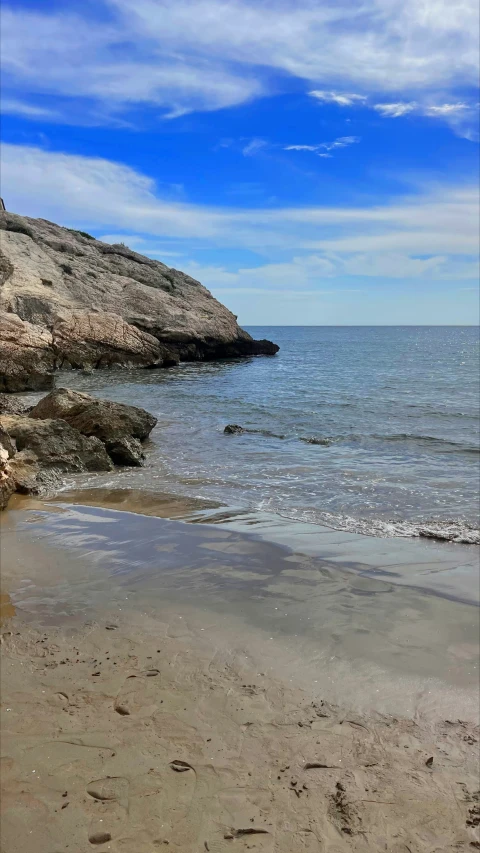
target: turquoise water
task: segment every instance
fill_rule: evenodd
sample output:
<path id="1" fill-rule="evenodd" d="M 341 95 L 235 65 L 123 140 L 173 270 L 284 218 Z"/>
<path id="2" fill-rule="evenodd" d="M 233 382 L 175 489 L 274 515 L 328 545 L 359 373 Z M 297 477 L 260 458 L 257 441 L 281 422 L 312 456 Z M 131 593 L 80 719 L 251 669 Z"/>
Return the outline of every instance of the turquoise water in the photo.
<path id="1" fill-rule="evenodd" d="M 273 511 L 287 517 L 326 524 L 335 528 L 379 535 L 418 535 L 425 527 L 448 539 L 471 540 L 478 525 L 479 445 L 479 334 L 475 327 L 257 327 L 248 329 L 256 337 L 268 337 L 282 347 L 277 357 L 185 365 L 166 371 L 100 371 L 88 376 L 73 372 L 59 378 L 57 383 L 146 408 L 160 419 L 152 436 L 146 468 L 95 477 L 95 484 L 158 490 L 219 500 L 229 505 Z M 238 435 L 223 435 L 225 424 L 233 422 L 254 431 Z"/>

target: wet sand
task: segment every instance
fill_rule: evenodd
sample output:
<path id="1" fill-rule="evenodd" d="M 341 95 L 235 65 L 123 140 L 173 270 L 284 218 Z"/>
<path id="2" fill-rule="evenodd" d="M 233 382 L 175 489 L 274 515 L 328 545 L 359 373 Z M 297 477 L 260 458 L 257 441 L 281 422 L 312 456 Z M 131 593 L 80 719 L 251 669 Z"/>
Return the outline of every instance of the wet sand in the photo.
<path id="1" fill-rule="evenodd" d="M 82 853 L 89 850 L 135 853 L 249 850 L 272 853 L 374 851 L 405 853 L 472 850 L 479 842 L 478 745 L 475 711 L 478 706 L 478 610 L 464 601 L 364 574 L 329 557 L 302 553 L 244 532 L 253 525 L 235 513 L 225 525 L 216 507 L 163 505 L 170 520 L 118 511 L 113 508 L 19 502 L 1 519 L 2 617 L 2 853 Z"/>

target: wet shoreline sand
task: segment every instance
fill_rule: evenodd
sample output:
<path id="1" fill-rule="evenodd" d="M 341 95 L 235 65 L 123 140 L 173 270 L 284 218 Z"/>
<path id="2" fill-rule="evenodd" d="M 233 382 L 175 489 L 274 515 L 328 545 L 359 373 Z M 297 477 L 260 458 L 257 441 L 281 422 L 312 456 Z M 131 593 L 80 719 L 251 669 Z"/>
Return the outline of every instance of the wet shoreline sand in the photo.
<path id="1" fill-rule="evenodd" d="M 383 576 L 343 568 L 332 541 L 328 560 L 292 546 L 293 531 L 284 531 L 291 547 L 262 540 L 253 519 L 233 512 L 225 524 L 221 508 L 164 501 L 165 519 L 145 503 L 139 516 L 127 511 L 118 493 L 108 508 L 66 503 L 18 502 L 1 522 L 3 593 L 11 595 L 2 632 L 2 830 L 5 853 L 80 853 L 94 849 L 127 853 L 253 850 L 259 853 L 394 851 L 471 850 L 478 842 L 478 735 L 474 710 L 478 700 L 478 670 L 474 670 L 477 608 L 429 589 L 412 589 Z"/>

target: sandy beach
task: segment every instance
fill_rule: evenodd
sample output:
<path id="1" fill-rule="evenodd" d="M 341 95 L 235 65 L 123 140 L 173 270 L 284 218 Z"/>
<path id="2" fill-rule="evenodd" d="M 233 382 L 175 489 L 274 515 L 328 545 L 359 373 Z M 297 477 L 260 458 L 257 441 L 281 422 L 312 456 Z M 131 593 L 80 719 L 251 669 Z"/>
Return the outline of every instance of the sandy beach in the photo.
<path id="1" fill-rule="evenodd" d="M 459 720 L 455 713 L 433 715 L 416 710 L 412 715 L 380 713 L 374 699 L 359 712 L 357 701 L 334 704 L 306 679 L 301 687 L 291 676 L 291 666 L 274 666 L 267 635 L 253 643 L 256 628 L 241 629 L 232 615 L 230 634 L 219 628 L 219 616 L 165 601 L 158 608 L 129 592 L 110 574 L 110 601 L 102 595 L 100 568 L 105 562 L 105 543 L 84 542 L 82 560 L 62 547 L 48 562 L 41 532 L 44 517 L 22 511 L 7 514 L 18 518 L 16 531 L 4 520 L 2 536 L 3 605 L 2 610 L 2 852 L 9 853 L 83 853 L 90 850 L 144 853 L 165 850 L 193 853 L 249 850 L 268 853 L 379 851 L 418 853 L 471 850 L 479 846 L 478 730 L 473 719 Z M 98 607 L 75 606 L 85 585 L 98 595 Z M 180 530 L 211 538 L 211 526 L 177 524 Z M 59 572 L 70 579 L 70 611 L 61 598 Z M 252 569 L 247 540 L 243 540 L 245 571 Z M 167 562 L 173 550 L 164 544 L 159 552 Z M 49 569 L 51 588 L 41 586 L 45 570 Z M 15 532 L 19 551 L 10 550 L 11 533 Z M 229 547 L 239 553 L 239 540 L 232 539 Z M 54 521 L 71 518 L 56 511 Z M 47 604 L 57 596 L 57 611 Z M 81 527 L 79 508 L 75 508 L 77 526 Z M 30 576 L 30 594 L 24 591 Z"/>
<path id="2" fill-rule="evenodd" d="M 185 620 L 172 618 L 169 624 L 131 617 L 90 624 L 75 632 L 49 629 L 42 633 L 14 619 L 3 629 L 2 712 L 2 849 L 11 853 L 80 853 L 89 850 L 149 853 L 156 850 L 209 851 L 249 850 L 288 853 L 299 851 L 455 851 L 478 846 L 477 729 L 467 722 L 452 719 L 436 725 L 374 714 L 358 715 L 320 701 L 312 702 L 307 694 L 260 673 L 245 656 L 216 649 L 207 653 Z"/>

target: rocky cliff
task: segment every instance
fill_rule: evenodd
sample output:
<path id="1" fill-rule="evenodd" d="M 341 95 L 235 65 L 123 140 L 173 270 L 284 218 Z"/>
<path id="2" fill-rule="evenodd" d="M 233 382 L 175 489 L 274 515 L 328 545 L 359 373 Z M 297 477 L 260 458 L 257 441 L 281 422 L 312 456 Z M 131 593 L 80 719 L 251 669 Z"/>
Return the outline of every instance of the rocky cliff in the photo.
<path id="1" fill-rule="evenodd" d="M 213 297 L 199 282 L 181 272 L 135 252 L 122 244 L 113 245 L 102 243 L 84 232 L 64 228 L 48 221 L 0 212 L 0 390 L 13 391 L 46 388 L 52 380 L 52 371 L 63 367 L 94 368 L 115 366 L 166 367 L 183 360 L 198 360 L 275 354 L 279 348 L 268 340 L 256 341 L 239 327 L 233 314 Z"/>

